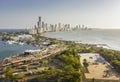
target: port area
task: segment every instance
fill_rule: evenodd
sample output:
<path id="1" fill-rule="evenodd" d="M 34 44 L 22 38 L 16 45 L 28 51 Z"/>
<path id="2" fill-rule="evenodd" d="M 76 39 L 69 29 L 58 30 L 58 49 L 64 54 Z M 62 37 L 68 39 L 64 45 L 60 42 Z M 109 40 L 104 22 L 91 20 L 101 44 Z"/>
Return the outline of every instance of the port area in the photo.
<path id="1" fill-rule="evenodd" d="M 86 82 L 92 82 L 90 81 L 94 80 L 102 82 L 119 82 L 120 78 L 120 75 L 114 71 L 114 70 L 113 66 L 108 63 L 102 56 L 99 55 L 101 54 L 95 53 L 79 53 L 80 57 L 80 61 L 82 65 L 85 69 L 85 71 L 84 76 L 86 80 Z M 84 66 L 84 62 L 85 60 L 88 64 L 88 66 L 86 67 Z"/>

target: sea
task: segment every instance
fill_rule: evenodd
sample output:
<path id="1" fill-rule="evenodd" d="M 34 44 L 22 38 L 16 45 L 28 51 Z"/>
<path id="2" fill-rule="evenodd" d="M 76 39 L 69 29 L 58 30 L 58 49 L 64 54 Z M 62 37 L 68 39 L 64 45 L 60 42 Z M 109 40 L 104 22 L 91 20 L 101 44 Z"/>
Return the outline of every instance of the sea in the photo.
<path id="1" fill-rule="evenodd" d="M 22 53 L 26 50 L 33 49 L 31 50 L 40 49 L 40 47 L 36 47 L 32 45 L 28 45 L 26 44 L 22 45 L 16 44 L 8 44 L 0 39 L 0 60 L 10 56 L 18 55 Z M 8 32 L 6 33 L 11 32 L 21 32 L 25 30 L 23 29 L 0 29 L 0 33 L 4 32 Z"/>
<path id="2" fill-rule="evenodd" d="M 120 51 L 120 29 L 94 29 L 90 30 L 80 30 L 72 31 L 56 32 L 48 32 L 42 35 L 44 36 L 52 38 L 60 39 L 61 40 L 74 41 L 79 42 L 85 44 L 96 44 L 96 45 L 100 44 L 104 44 L 108 45 L 105 47 L 107 48 Z M 0 38 L 0 59 L 4 59 L 3 58 L 15 55 L 17 55 L 25 51 L 25 50 L 32 49 L 41 49 L 38 47 L 36 47 L 32 45 L 23 44 L 25 45 L 11 44 L 7 44 L 3 41 Z M 16 32 L 23 31 L 19 29 L 19 30 L 17 29 L 13 30 L 15 29 L 10 30 L 12 29 L 3 29 L 5 30 L 0 30 L 0 32 Z"/>
<path id="3" fill-rule="evenodd" d="M 0 33 L 4 33 L 4 32 L 8 33 L 13 32 L 21 32 L 26 30 L 24 29 L 0 29 Z"/>
<path id="4" fill-rule="evenodd" d="M 93 29 L 91 30 L 79 30 L 73 31 L 57 32 L 51 32 L 43 34 L 43 36 L 54 38 L 62 40 L 73 41 L 75 41 L 79 43 L 88 44 L 102 45 L 106 45 L 104 46 L 102 46 L 102 47 L 115 50 L 120 51 L 120 29 Z"/>

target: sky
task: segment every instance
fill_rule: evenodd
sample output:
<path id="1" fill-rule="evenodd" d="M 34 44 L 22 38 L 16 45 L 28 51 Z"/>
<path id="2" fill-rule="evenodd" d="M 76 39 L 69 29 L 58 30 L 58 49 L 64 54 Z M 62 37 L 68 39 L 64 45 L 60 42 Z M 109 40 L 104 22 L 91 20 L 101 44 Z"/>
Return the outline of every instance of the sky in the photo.
<path id="1" fill-rule="evenodd" d="M 24 28 L 30 28 L 34 27 L 38 20 L 38 17 L 41 16 L 43 21 L 49 24 L 56 24 L 60 22 L 61 23 L 67 24 L 71 24 L 71 26 L 74 26 L 78 24 L 83 25 L 85 25 L 91 28 L 120 28 L 120 0 L 0 0 L 0 29 L 6 29 L 17 28 L 15 29 Z"/>

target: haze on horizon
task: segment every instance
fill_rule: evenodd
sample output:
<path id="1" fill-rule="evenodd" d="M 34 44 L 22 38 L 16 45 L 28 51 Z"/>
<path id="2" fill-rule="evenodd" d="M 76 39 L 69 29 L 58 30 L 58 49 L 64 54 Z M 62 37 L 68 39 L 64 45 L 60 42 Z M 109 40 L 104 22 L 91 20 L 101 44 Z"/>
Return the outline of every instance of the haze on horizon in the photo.
<path id="1" fill-rule="evenodd" d="M 49 24 L 53 24 L 58 23 L 71 24 L 71 26 L 73 26 L 79 24 L 83 25 L 83 24 L 91 28 L 120 28 L 120 0 L 0 0 L 0 29 L 20 28 L 29 28 L 34 27 L 38 19 L 38 16 L 41 16 L 43 20 Z"/>

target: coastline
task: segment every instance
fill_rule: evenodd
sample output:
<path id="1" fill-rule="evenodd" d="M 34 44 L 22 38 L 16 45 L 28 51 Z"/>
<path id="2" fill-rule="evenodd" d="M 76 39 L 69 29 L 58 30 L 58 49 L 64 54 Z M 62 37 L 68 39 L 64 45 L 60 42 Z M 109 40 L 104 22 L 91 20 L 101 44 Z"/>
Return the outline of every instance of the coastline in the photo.
<path id="1" fill-rule="evenodd" d="M 28 64 L 28 62 L 39 60 L 43 59 L 44 58 L 49 59 L 47 58 L 51 59 L 49 57 L 58 52 L 64 51 L 64 50 L 70 47 L 76 48 L 77 50 L 76 54 L 77 53 L 98 53 L 107 61 L 112 65 L 113 65 L 111 61 L 106 58 L 108 57 L 109 59 L 109 57 L 104 55 L 107 51 L 107 53 L 109 56 L 108 52 L 113 53 L 114 53 L 113 55 L 117 53 L 120 54 L 120 51 L 119 51 L 108 49 L 101 47 L 97 47 L 97 45 L 95 44 L 88 44 L 78 43 L 75 41 L 69 41 L 61 39 L 52 38 L 43 36 L 39 36 L 43 38 L 40 39 L 46 39 L 54 43 L 51 44 L 51 45 L 37 53 L 32 55 L 22 56 L 18 55 L 7 57 L 2 60 L 0 60 L 0 64 L 2 63 L 1 69 L 10 65 L 14 66 L 14 67 L 18 65 L 19 67 L 19 65 L 22 66 Z M 100 45 L 106 46 L 106 44 L 97 44 Z M 48 51 L 47 52 L 47 53 L 44 52 Z M 71 57 L 73 58 L 72 55 Z M 55 40 L 55 44 L 54 42 Z M 76 57 L 78 57 L 77 55 Z M 24 61 L 24 65 L 23 63 Z M 66 45 L 66 48 L 65 47 Z M 41 53 L 43 54 L 40 54 Z"/>
<path id="2" fill-rule="evenodd" d="M 113 49 L 106 44 L 93 44 L 85 43 L 81 41 L 80 42 L 76 41 L 66 40 L 64 40 L 61 38 L 58 39 L 58 38 L 47 37 L 42 34 L 41 36 L 46 38 L 53 39 L 65 42 L 74 42 L 79 45 L 81 45 L 88 46 L 88 45 L 92 47 L 94 47 L 100 49 L 102 48 L 103 49 L 114 51 L 120 52 L 120 50 L 117 50 Z M 44 32 L 44 34 L 45 34 L 45 33 Z"/>
<path id="3" fill-rule="evenodd" d="M 93 44 L 85 43 L 82 41 L 77 41 L 65 40 L 61 38 L 54 38 L 45 36 L 43 35 L 47 33 L 46 32 L 41 34 L 40 35 L 40 36 L 46 39 L 52 40 L 61 41 L 67 43 L 72 43 L 73 42 L 80 46 L 87 47 L 85 48 L 93 47 L 95 49 L 101 49 L 108 50 L 116 52 L 120 52 L 119 50 L 116 50 L 109 48 L 110 47 L 106 44 Z M 16 55 L 8 56 L 2 59 L 5 60 L 3 59 L 7 58 L 14 56 L 17 56 L 17 53 Z M 0 39 L 1 39 L 1 38 L 0 37 Z M 28 45 L 29 45 L 29 44 L 28 43 Z M 22 52 L 21 51 L 21 53 L 22 53 Z M 0 60 L 1 60 L 1 59 L 0 58 Z"/>
<path id="4" fill-rule="evenodd" d="M 41 36 L 45 38 L 59 40 L 60 41 L 67 42 L 71 42 L 69 43 L 74 42 L 78 44 L 76 45 L 81 45 L 85 47 L 89 46 L 87 47 L 93 47 L 97 49 L 103 49 L 117 52 L 120 52 L 119 50 L 115 50 L 110 48 L 105 48 L 109 45 L 105 44 L 92 44 L 84 43 L 81 41 L 75 41 L 65 40 L 61 38 L 57 39 L 59 38 L 53 38 L 44 36 L 45 33 L 44 32 Z M 9 57 L 8 55 L 6 58 Z M 15 56 L 18 54 L 14 55 Z M 0 39 L 1 39 L 1 38 L 0 37 Z M 21 51 L 21 53 L 22 53 L 22 52 Z M 4 59 L 4 58 L 3 57 L 3 59 Z"/>
<path id="5" fill-rule="evenodd" d="M 112 30 L 106 29 L 107 30 L 102 29 L 98 30 L 94 29 L 89 31 L 87 30 L 83 31 L 79 30 L 81 31 L 66 32 L 53 32 L 43 33 L 42 36 L 53 38 L 55 38 L 59 40 L 73 41 L 84 44 L 89 44 L 96 45 L 96 46 L 105 48 L 113 50 L 120 51 L 120 46 L 119 48 L 120 40 L 118 35 L 120 31 L 120 30 L 113 30 L 113 33 Z"/>

